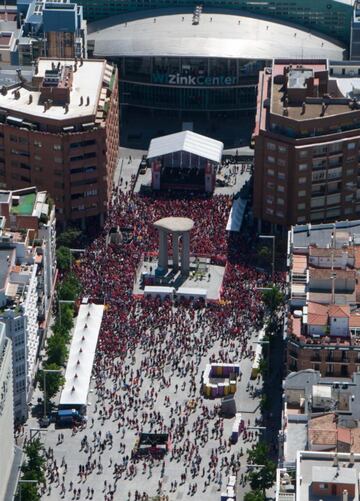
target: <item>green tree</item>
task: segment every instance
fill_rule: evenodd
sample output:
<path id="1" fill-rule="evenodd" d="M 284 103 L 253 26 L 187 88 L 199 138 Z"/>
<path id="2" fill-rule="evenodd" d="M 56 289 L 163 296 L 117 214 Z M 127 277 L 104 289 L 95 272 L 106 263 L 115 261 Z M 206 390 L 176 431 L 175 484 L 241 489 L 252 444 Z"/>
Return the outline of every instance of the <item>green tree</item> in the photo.
<path id="1" fill-rule="evenodd" d="M 254 490 L 245 494 L 244 499 L 244 501 L 265 501 L 266 499 L 262 491 L 258 490 Z"/>
<path id="2" fill-rule="evenodd" d="M 16 501 L 24 501 L 22 500 L 31 501 L 40 501 L 41 498 L 39 492 L 38 494 L 38 489 L 37 484 L 30 483 L 23 483 L 19 482 L 17 490 Z"/>
<path id="3" fill-rule="evenodd" d="M 46 373 L 45 379 L 46 383 L 46 398 L 48 402 L 56 395 L 59 390 L 61 386 L 65 381 L 63 375 L 60 373 Z M 38 379 L 40 390 L 44 393 L 44 372 L 41 370 L 39 370 L 37 379 Z M 44 369 L 58 370 L 60 368 L 57 364 L 53 363 L 46 363 Z"/>
<path id="4" fill-rule="evenodd" d="M 46 351 L 47 355 L 47 364 L 55 364 L 58 366 L 63 366 L 65 362 L 67 357 L 68 351 L 66 343 L 67 340 L 64 336 L 54 335 L 49 338 Z"/>
<path id="5" fill-rule="evenodd" d="M 60 300 L 76 300 L 81 292 L 81 285 L 78 279 L 74 273 L 68 273 L 67 275 L 60 285 L 58 289 L 58 295 Z"/>
<path id="6" fill-rule="evenodd" d="M 249 475 L 250 484 L 251 488 L 255 491 L 260 490 L 265 494 L 266 489 L 268 489 L 272 487 L 275 481 L 276 475 L 276 464 L 270 460 L 266 460 L 264 467 L 252 471 Z"/>
<path id="7" fill-rule="evenodd" d="M 263 291 L 263 301 L 265 305 L 268 309 L 270 311 L 271 315 L 275 314 L 275 313 L 280 306 L 284 303 L 284 295 L 277 286 L 273 286 L 272 288 L 267 290 Z"/>
<path id="8" fill-rule="evenodd" d="M 252 449 L 248 449 L 247 454 L 248 452 L 248 458 L 249 462 L 254 464 L 261 465 L 265 464 L 265 461 L 268 459 L 269 455 L 269 447 L 266 442 L 262 441 L 261 441 L 256 444 L 256 447 Z"/>
<path id="9" fill-rule="evenodd" d="M 247 450 L 249 462 L 259 466 L 248 474 L 248 478 L 250 482 L 251 487 L 254 491 L 259 490 L 265 494 L 265 490 L 271 487 L 275 481 L 276 471 L 276 465 L 273 461 L 269 459 L 269 446 L 264 442 L 258 442 L 255 448 Z"/>
<path id="10" fill-rule="evenodd" d="M 64 246 L 62 246 L 57 249 L 56 253 L 57 263 L 58 268 L 62 271 L 69 271 L 71 266 L 71 252 L 69 248 Z"/>
<path id="11" fill-rule="evenodd" d="M 43 454 L 43 446 L 40 439 L 36 438 L 27 443 L 24 449 L 26 457 L 25 463 L 22 465 L 23 479 L 30 479 L 37 480 L 40 482 L 44 482 L 44 470 L 45 460 Z"/>
<path id="12" fill-rule="evenodd" d="M 82 234 L 81 230 L 77 229 L 78 228 L 69 227 L 58 235 L 57 236 L 57 243 L 58 247 L 62 247 L 62 246 L 70 248 L 78 244 L 82 236 Z"/>

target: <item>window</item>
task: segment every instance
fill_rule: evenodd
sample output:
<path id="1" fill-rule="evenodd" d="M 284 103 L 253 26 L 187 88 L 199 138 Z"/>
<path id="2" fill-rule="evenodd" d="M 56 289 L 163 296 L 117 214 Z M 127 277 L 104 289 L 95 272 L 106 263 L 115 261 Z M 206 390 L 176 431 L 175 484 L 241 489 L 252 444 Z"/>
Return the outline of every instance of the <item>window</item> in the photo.
<path id="1" fill-rule="evenodd" d="M 40 141 L 36 140 L 34 140 L 34 146 L 40 148 L 42 147 L 42 143 Z"/>
<path id="2" fill-rule="evenodd" d="M 268 162 L 273 164 L 274 162 L 275 164 L 275 157 L 274 157 L 270 155 L 269 156 L 268 154 L 267 159 Z"/>
<path id="3" fill-rule="evenodd" d="M 41 156 L 38 155 L 34 155 L 34 160 L 41 161 L 42 157 L 41 159 Z"/>
<path id="4" fill-rule="evenodd" d="M 328 489 L 328 484 L 326 483 L 320 483 L 319 486 L 320 489 Z"/>
<path id="5" fill-rule="evenodd" d="M 283 218 L 284 216 L 284 212 L 279 210 L 276 212 L 276 214 L 279 218 Z"/>
<path id="6" fill-rule="evenodd" d="M 53 147 L 54 150 L 57 151 L 61 150 L 61 145 L 59 144 L 54 144 Z"/>
<path id="7" fill-rule="evenodd" d="M 348 150 L 352 150 L 355 149 L 356 145 L 356 143 L 352 142 L 351 142 L 347 144 L 347 148 Z"/>
<path id="8" fill-rule="evenodd" d="M 273 182 L 267 182 L 266 185 L 268 189 L 274 189 L 275 185 Z"/>
<path id="9" fill-rule="evenodd" d="M 275 151 L 276 149 L 276 145 L 274 143 L 268 142 L 267 145 L 267 149 L 271 151 Z"/>
<path id="10" fill-rule="evenodd" d="M 278 149 L 280 153 L 284 153 L 287 152 L 287 147 L 285 146 L 279 145 Z"/>
<path id="11" fill-rule="evenodd" d="M 60 157 L 54 157 L 54 162 L 58 164 L 61 164 L 62 162 L 62 158 Z"/>
<path id="12" fill-rule="evenodd" d="M 307 179 L 306 177 L 300 177 L 299 180 L 299 184 L 305 184 Z"/>
<path id="13" fill-rule="evenodd" d="M 308 151 L 306 150 L 301 150 L 299 153 L 299 157 L 302 158 L 303 158 L 307 157 L 308 153 Z"/>
<path id="14" fill-rule="evenodd" d="M 267 209 L 266 207 L 265 213 L 268 215 L 272 215 L 274 214 L 274 210 L 273 209 L 268 207 Z"/>
<path id="15" fill-rule="evenodd" d="M 304 210 L 306 206 L 306 204 L 304 203 L 299 203 L 297 206 L 298 210 Z"/>
<path id="16" fill-rule="evenodd" d="M 267 174 L 271 176 L 274 176 L 274 170 L 272 169 L 267 169 Z"/>
<path id="17" fill-rule="evenodd" d="M 279 158 L 278 161 L 278 165 L 282 167 L 286 166 L 287 163 L 286 160 L 285 160 L 281 158 Z"/>
<path id="18" fill-rule="evenodd" d="M 306 192 L 305 190 L 301 190 L 298 192 L 298 196 L 301 197 L 306 196 Z"/>
<path id="19" fill-rule="evenodd" d="M 283 172 L 278 172 L 278 179 L 283 180 L 285 179 L 285 173 Z"/>
<path id="20" fill-rule="evenodd" d="M 268 204 L 272 204 L 274 200 L 274 197 L 272 196 L 266 196 L 266 203 Z"/>
<path id="21" fill-rule="evenodd" d="M 300 216 L 297 218 L 297 222 L 300 223 L 306 222 L 304 221 L 306 220 L 305 216 Z"/>
<path id="22" fill-rule="evenodd" d="M 277 187 L 277 191 L 283 193 L 285 191 L 285 187 L 282 185 L 278 185 Z"/>
<path id="23" fill-rule="evenodd" d="M 11 134 L 10 137 L 10 141 L 12 142 L 16 142 L 16 144 L 18 140 L 17 136 L 15 136 Z"/>
<path id="24" fill-rule="evenodd" d="M 308 166 L 309 165 L 305 163 L 301 163 L 300 165 L 299 163 L 299 171 L 303 171 L 307 170 Z"/>
<path id="25" fill-rule="evenodd" d="M 277 200 L 277 204 L 280 205 L 284 205 L 284 199 L 282 198 L 278 198 Z"/>

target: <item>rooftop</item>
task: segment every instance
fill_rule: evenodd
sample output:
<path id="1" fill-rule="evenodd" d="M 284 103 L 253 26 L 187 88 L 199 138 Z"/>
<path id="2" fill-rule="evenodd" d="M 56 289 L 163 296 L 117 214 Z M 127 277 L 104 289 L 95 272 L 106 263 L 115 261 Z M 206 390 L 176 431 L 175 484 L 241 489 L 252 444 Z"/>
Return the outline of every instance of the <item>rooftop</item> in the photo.
<path id="1" fill-rule="evenodd" d="M 36 198 L 36 193 L 34 192 L 35 193 L 30 193 L 20 196 L 19 195 L 19 200 L 18 205 L 12 205 L 11 209 L 11 213 L 15 215 L 26 215 L 28 216 L 32 214 L 33 209 Z"/>
<path id="2" fill-rule="evenodd" d="M 332 484 L 336 484 L 340 483 L 347 484 L 353 484 L 355 487 L 355 497 L 349 496 L 348 500 L 351 501 L 359 499 L 359 490 L 358 479 L 360 472 L 360 454 L 339 453 L 327 452 L 303 451 L 299 451 L 297 457 L 297 475 L 296 494 L 298 500 L 305 501 L 319 501 L 321 498 L 324 501 L 335 500 L 339 497 L 322 495 L 320 496 L 313 494 L 311 487 L 314 482 L 322 482 Z"/>
<path id="3" fill-rule="evenodd" d="M 342 60 L 345 48 L 314 33 L 270 20 L 236 14 L 231 11 L 227 12 L 201 13 L 199 25 L 193 24 L 193 13 L 180 13 L 174 9 L 162 10 L 147 12 L 117 16 L 94 23 L 89 26 L 89 40 L 95 42 L 94 56 L 98 57 L 123 56 L 157 56 L 243 58 L 267 60 L 277 57 L 301 58 L 306 57 Z"/>
<path id="4" fill-rule="evenodd" d="M 73 72 L 73 79 L 67 111 L 63 105 L 57 105 L 54 103 L 48 109 L 44 110 L 44 104 L 41 100 L 41 94 L 40 90 L 30 90 L 30 85 L 20 85 L 15 89 L 19 91 L 17 95 L 10 89 L 6 94 L 0 93 L 0 107 L 10 113 L 15 115 L 28 116 L 30 119 L 35 116 L 40 116 L 52 120 L 70 120 L 73 118 L 95 116 L 98 108 L 106 65 L 105 60 L 84 60 L 82 64 L 77 64 L 77 70 Z M 51 72 L 53 68 L 53 64 L 63 66 L 74 66 L 74 60 L 56 60 L 39 58 L 38 62 L 38 73 L 34 76 L 38 79 L 45 77 L 45 72 Z M 85 103 L 89 96 L 89 104 Z"/>

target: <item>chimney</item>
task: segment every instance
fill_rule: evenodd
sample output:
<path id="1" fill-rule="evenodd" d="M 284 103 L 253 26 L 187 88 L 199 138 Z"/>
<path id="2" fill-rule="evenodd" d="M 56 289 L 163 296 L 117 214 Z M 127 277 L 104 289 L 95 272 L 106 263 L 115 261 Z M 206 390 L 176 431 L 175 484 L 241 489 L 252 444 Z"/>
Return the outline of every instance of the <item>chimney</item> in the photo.
<path id="1" fill-rule="evenodd" d="M 83 57 L 80 57 L 80 66 L 84 65 L 83 64 Z"/>
<path id="2" fill-rule="evenodd" d="M 46 112 L 48 108 L 48 104 L 47 101 L 44 101 L 43 106 L 44 104 L 44 112 Z"/>
<path id="3" fill-rule="evenodd" d="M 80 106 L 82 106 L 84 102 L 84 99 L 82 95 L 80 98 Z"/>
<path id="4" fill-rule="evenodd" d="M 34 72 L 36 76 L 37 75 L 39 71 L 38 63 L 36 61 L 35 66 Z"/>
<path id="5" fill-rule="evenodd" d="M 306 110 L 306 105 L 305 100 L 302 104 L 302 110 L 301 114 L 304 115 Z"/>
<path id="6" fill-rule="evenodd" d="M 285 107 L 283 109 L 283 116 L 288 116 L 288 109 L 289 108 Z"/>
<path id="7" fill-rule="evenodd" d="M 64 106 L 65 112 L 65 114 L 67 114 L 69 110 L 69 104 L 67 103 L 66 102 Z"/>
<path id="8" fill-rule="evenodd" d="M 89 106 L 90 102 L 90 98 L 88 95 L 86 101 L 86 106 Z"/>
<path id="9" fill-rule="evenodd" d="M 30 104 L 28 105 L 32 104 L 33 100 L 33 98 L 32 94 L 29 94 L 28 104 Z"/>
<path id="10" fill-rule="evenodd" d="M 342 501 L 348 501 L 348 491 L 345 489 L 342 494 Z"/>
<path id="11" fill-rule="evenodd" d="M 1 94 L 4 96 L 8 95 L 7 94 L 7 90 L 6 86 L 2 86 L 1 89 Z"/>
<path id="12" fill-rule="evenodd" d="M 321 106 L 321 112 L 320 116 L 324 116 L 326 109 L 326 105 L 324 101 Z"/>

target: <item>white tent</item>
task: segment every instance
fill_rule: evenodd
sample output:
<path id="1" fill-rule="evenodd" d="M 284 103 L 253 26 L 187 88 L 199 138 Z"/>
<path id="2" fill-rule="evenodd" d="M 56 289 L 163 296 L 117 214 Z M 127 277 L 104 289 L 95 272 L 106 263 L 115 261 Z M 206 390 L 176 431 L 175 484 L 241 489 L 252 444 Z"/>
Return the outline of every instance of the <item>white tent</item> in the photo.
<path id="1" fill-rule="evenodd" d="M 150 159 L 156 158 L 165 155 L 181 151 L 198 156 L 217 163 L 221 162 L 222 155 L 224 146 L 222 142 L 198 134 L 188 130 L 152 139 L 150 145 L 147 158 Z"/>
<path id="2" fill-rule="evenodd" d="M 91 375 L 104 309 L 104 305 L 98 305 L 90 303 L 80 305 L 70 349 L 67 367 L 65 375 L 65 383 L 61 395 L 59 407 L 61 408 L 73 406 L 77 408 L 85 406 L 86 408 Z"/>

